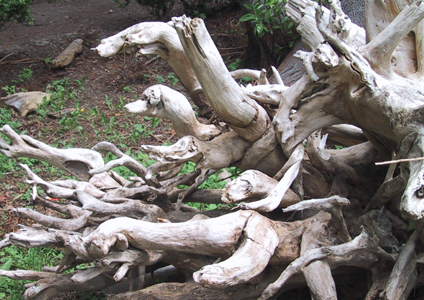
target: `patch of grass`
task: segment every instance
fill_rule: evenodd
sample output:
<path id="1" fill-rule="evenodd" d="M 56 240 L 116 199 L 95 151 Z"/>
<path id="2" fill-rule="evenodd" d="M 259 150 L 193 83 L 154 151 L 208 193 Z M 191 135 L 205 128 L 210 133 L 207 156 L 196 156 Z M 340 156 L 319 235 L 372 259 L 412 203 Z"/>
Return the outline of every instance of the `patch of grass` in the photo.
<path id="1" fill-rule="evenodd" d="M 0 250 L 0 270 L 11 270 L 16 269 L 41 271 L 43 266 L 53 266 L 59 264 L 59 259 L 63 257 L 61 252 L 52 248 L 33 248 L 27 249 L 14 246 L 9 246 Z M 0 277 L 0 299 L 16 300 L 21 299 L 24 291 L 24 284 L 30 282 L 22 280 L 20 281 L 10 279 L 5 277 Z"/>

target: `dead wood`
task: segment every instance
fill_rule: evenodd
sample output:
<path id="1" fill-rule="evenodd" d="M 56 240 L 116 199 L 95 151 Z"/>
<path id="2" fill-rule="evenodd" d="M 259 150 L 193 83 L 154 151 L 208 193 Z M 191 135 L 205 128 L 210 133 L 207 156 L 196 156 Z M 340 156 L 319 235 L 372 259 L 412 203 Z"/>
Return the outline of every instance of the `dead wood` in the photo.
<path id="1" fill-rule="evenodd" d="M 44 102 L 50 101 L 51 94 L 42 92 L 35 91 L 37 92 L 23 92 L 14 94 L 1 98 L 4 102 L 4 103 L 17 109 L 20 113 L 21 117 L 25 117 L 29 113 L 34 111 Z"/>
<path id="2" fill-rule="evenodd" d="M 75 175 L 79 180 L 45 181 L 24 165 L 26 183 L 33 187 L 34 204 L 65 214 L 61 217 L 49 216 L 28 208 L 14 208 L 14 212 L 39 224 L 6 235 L 0 246 L 55 247 L 63 249 L 64 257 L 60 265 L 50 270 L 56 272 L 7 271 L 0 274 L 14 279 L 23 278 L 37 280 L 28 287 L 25 297 L 29 299 L 47 299 L 69 290 L 98 291 L 120 281 L 132 292 L 114 298 L 233 299 L 268 299 L 290 289 L 307 286 L 313 299 L 337 299 L 337 290 L 347 284 L 337 279 L 337 272 L 355 274 L 367 270 L 371 272 L 369 288 L 360 287 L 367 299 L 406 299 L 413 288 L 421 287 L 417 271 L 417 258 L 424 214 L 424 155 L 423 124 L 424 91 L 422 87 L 423 59 L 422 46 L 424 7 L 422 2 L 408 3 L 401 1 L 367 2 L 365 30 L 352 23 L 342 10 L 338 0 L 329 1 L 327 8 L 308 0 L 288 0 L 285 12 L 293 21 L 304 45 L 286 61 L 282 76 L 273 68 L 273 80 L 268 80 L 265 70 L 239 70 L 230 74 L 202 19 L 175 16 L 170 23 L 156 22 L 138 24 L 102 41 L 96 49 L 101 56 L 110 56 L 137 46 L 142 54 L 157 54 L 167 60 L 187 90 L 189 97 L 200 106 L 213 111 L 217 126 L 199 122 L 185 95 L 162 85 L 147 88 L 140 99 L 125 106 L 129 112 L 169 119 L 180 139 L 171 146 L 142 145 L 141 149 L 157 162 L 147 168 L 111 143 L 103 142 L 90 149 L 57 149 L 24 135 L 19 135 L 6 125 L 0 130 L 10 141 L 0 139 L 0 152 L 12 158 L 24 156 L 43 160 Z M 229 166 L 239 167 L 244 173 L 221 190 L 197 190 L 207 177 Z M 145 288 L 150 267 L 162 263 L 174 266 L 181 276 L 180 283 L 164 283 Z M 225 206 L 216 211 L 205 212 L 183 204 L 188 201 L 230 205 L 234 211 Z M 112 170 L 123 165 L 138 176 L 123 178 Z M 233 79 L 242 76 L 250 76 L 255 84 L 242 87 Z M 93 263 L 92 267 L 69 274 L 62 272 L 83 263 Z M 119 157 L 105 165 L 99 151 L 108 151 Z M 287 69 L 287 62 L 297 57 L 304 68 Z M 179 174 L 186 162 L 196 163 L 193 173 Z M 39 187 L 50 197 L 59 198 L 57 203 L 38 195 Z M 390 166 L 376 166 L 375 162 L 390 161 Z M 409 233 L 407 224 L 416 225 L 416 232 Z M 179 189 L 182 184 L 189 186 L 186 190 Z"/>
<path id="3" fill-rule="evenodd" d="M 81 39 L 76 39 L 61 53 L 55 58 L 51 60 L 50 64 L 52 68 L 62 68 L 67 66 L 72 63 L 76 55 L 82 53 L 83 49 L 83 40 Z"/>

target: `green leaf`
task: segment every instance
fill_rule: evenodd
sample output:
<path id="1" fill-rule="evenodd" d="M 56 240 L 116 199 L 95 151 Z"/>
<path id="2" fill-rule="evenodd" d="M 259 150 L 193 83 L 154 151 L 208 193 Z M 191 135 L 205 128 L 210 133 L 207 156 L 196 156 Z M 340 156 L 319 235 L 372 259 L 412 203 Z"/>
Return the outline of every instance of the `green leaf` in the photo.
<path id="1" fill-rule="evenodd" d="M 252 10 L 253 10 L 253 7 L 247 4 L 243 4 L 247 9 Z"/>
<path id="2" fill-rule="evenodd" d="M 244 22 L 252 20 L 255 20 L 256 18 L 256 16 L 252 14 L 245 14 L 247 15 L 243 15 L 240 19 L 240 22 Z"/>

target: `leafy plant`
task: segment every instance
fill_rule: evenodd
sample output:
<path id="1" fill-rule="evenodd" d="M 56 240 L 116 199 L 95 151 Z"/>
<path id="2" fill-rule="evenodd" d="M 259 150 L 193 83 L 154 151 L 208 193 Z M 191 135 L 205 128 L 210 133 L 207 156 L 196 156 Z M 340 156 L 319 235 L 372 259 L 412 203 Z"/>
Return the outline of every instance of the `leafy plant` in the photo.
<path id="1" fill-rule="evenodd" d="M 170 72 L 167 77 L 171 83 L 172 85 L 176 85 L 179 81 L 180 80 L 176 77 L 174 72 Z"/>
<path id="2" fill-rule="evenodd" d="M 157 83 L 160 84 L 164 83 L 165 82 L 165 78 L 163 76 L 159 75 L 157 75 L 156 78 Z"/>
<path id="3" fill-rule="evenodd" d="M 228 64 L 227 68 L 231 71 L 234 71 L 238 69 L 243 62 L 241 59 L 237 59 L 237 60 L 229 64 Z"/>
<path id="4" fill-rule="evenodd" d="M 278 32 L 283 35 L 283 38 L 289 41 L 289 46 L 292 47 L 297 38 L 297 34 L 293 30 L 294 23 L 285 15 L 284 6 L 287 0 L 256 0 L 252 5 L 244 4 L 244 6 L 253 12 L 244 15 L 240 18 L 240 22 L 244 22 L 251 21 L 254 25 L 254 32 L 259 38 L 263 38 L 267 33 L 273 37 Z M 276 45 L 273 50 L 277 51 L 281 49 Z M 275 41 L 270 41 L 273 46 Z"/>
<path id="5" fill-rule="evenodd" d="M 15 19 L 19 22 L 24 22 L 31 23 L 32 19 L 30 15 L 29 7 L 33 0 L 0 0 L 0 28 L 7 22 Z"/>
<path id="6" fill-rule="evenodd" d="M 32 69 L 28 68 L 23 68 L 20 72 L 18 76 L 18 79 L 14 80 L 12 80 L 13 83 L 18 84 L 23 82 L 32 78 L 33 73 Z"/>
<path id="7" fill-rule="evenodd" d="M 112 104 L 113 100 L 114 99 L 110 98 L 106 95 L 105 96 L 105 102 L 109 109 L 109 110 L 113 110 Z"/>
<path id="8" fill-rule="evenodd" d="M 5 86 L 1 88 L 5 91 L 7 91 L 5 92 L 9 95 L 15 94 L 16 92 L 16 86 L 14 85 L 10 85 L 12 86 Z"/>
<path id="9" fill-rule="evenodd" d="M 87 78 L 84 76 L 81 80 L 75 79 L 74 81 L 78 84 L 79 88 L 80 91 L 84 90 L 84 84 Z"/>

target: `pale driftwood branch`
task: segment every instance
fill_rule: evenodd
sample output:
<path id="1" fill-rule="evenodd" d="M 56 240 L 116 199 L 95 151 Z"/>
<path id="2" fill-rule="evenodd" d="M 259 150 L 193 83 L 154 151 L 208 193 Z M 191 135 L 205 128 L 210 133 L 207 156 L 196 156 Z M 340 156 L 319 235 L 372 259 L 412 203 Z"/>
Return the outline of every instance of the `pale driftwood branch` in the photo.
<path id="1" fill-rule="evenodd" d="M 193 277 L 196 282 L 210 286 L 222 287 L 234 285 L 247 282 L 252 278 L 260 274 L 265 268 L 279 243 L 279 238 L 272 225 L 271 222 L 265 222 L 262 216 L 258 214 L 252 214 L 248 219 L 243 230 L 244 238 L 242 243 L 230 258 L 220 263 L 206 266 L 193 274 Z M 260 257 L 256 256 L 255 253 L 262 253 Z"/>
<path id="2" fill-rule="evenodd" d="M 50 64 L 52 68 L 62 68 L 67 66 L 71 64 L 74 59 L 76 55 L 82 53 L 83 49 L 83 40 L 81 39 L 76 39 L 62 52 L 55 58 L 51 60 Z"/>
<path id="3" fill-rule="evenodd" d="M 264 85 L 248 86 L 243 88 L 245 93 L 251 98 L 259 102 L 260 103 L 273 105 L 278 106 L 283 99 L 282 94 L 283 91 L 289 88 L 279 84 L 277 85 Z"/>
<path id="4" fill-rule="evenodd" d="M 84 270 L 80 270 L 75 272 L 70 279 L 73 283 L 80 284 L 82 284 L 99 276 L 105 273 L 110 273 L 116 270 L 116 268 L 118 264 L 114 263 L 113 264 L 106 266 L 95 266 Z"/>
<path id="5" fill-rule="evenodd" d="M 170 24 L 159 22 L 144 22 L 128 28 L 111 37 L 102 40 L 100 44 L 94 49 L 102 56 L 107 57 L 115 54 L 129 47 L 141 46 L 140 53 L 144 55 L 153 54 L 157 54 L 168 62 L 183 84 L 188 90 L 192 98 L 199 107 L 204 106 L 199 96 L 202 88 L 199 83 L 188 59 L 184 51 L 176 31 Z"/>
<path id="6" fill-rule="evenodd" d="M 28 136 L 24 135 L 19 135 L 8 125 L 4 125 L 0 130 L 0 132 L 6 135 L 11 141 L 10 145 L 0 138 L 0 152 L 9 157 L 24 157 L 33 158 L 45 161 L 50 164 L 68 171 L 82 180 L 88 181 L 90 177 L 87 172 L 91 169 L 100 167 L 104 165 L 103 160 L 98 152 L 86 149 L 59 149 L 51 147 Z"/>
<path id="7" fill-rule="evenodd" d="M 76 218 L 72 219 L 63 219 L 46 215 L 30 209 L 28 208 L 19 207 L 11 210 L 18 216 L 27 218 L 33 220 L 38 223 L 47 227 L 64 230 L 73 231 L 77 231 L 84 227 L 87 223 L 88 219 L 93 212 L 86 210 L 82 211 L 80 216 Z"/>
<path id="8" fill-rule="evenodd" d="M 326 149 L 327 134 L 321 138 L 321 131 L 314 133 L 308 137 L 306 151 L 310 160 L 317 168 L 330 174 L 334 175 L 342 173 L 346 173 L 354 182 L 358 183 L 360 180 L 358 175 L 354 168 L 347 164 L 342 161 L 338 160 L 335 156 L 331 155 Z"/>
<path id="9" fill-rule="evenodd" d="M 251 202 L 252 201 L 259 200 L 269 195 L 269 193 L 278 185 L 278 181 L 268 176 L 261 172 L 254 170 L 248 170 L 244 172 L 237 178 L 226 185 L 222 192 L 222 202 L 230 204 L 245 201 Z M 286 207 L 300 201 L 300 198 L 289 188 L 281 200 L 279 207 Z"/>
<path id="10" fill-rule="evenodd" d="M 57 277 L 58 275 L 54 273 L 50 272 L 43 272 L 27 270 L 13 270 L 7 271 L 9 270 L 0 270 L 0 276 L 2 276 L 10 278 L 16 280 L 27 280 L 34 281 L 46 278 Z"/>
<path id="11" fill-rule="evenodd" d="M 41 229 L 23 226 L 21 225 L 19 231 L 15 232 L 9 234 L 9 241 L 14 245 L 15 245 L 27 248 L 40 247 L 40 246 L 49 247 L 60 247 L 63 245 L 56 238 L 56 232 L 52 231 L 48 231 Z"/>
<path id="12" fill-rule="evenodd" d="M 303 267 L 308 265 L 313 262 L 319 260 L 326 259 L 330 264 L 335 263 L 338 265 L 345 263 L 352 259 L 346 257 L 349 255 L 353 255 L 357 250 L 358 254 L 357 259 L 362 260 L 363 265 L 369 263 L 368 268 L 371 268 L 374 263 L 378 260 L 378 256 L 381 256 L 386 259 L 393 261 L 392 257 L 376 246 L 374 244 L 366 233 L 363 233 L 350 242 L 339 245 L 308 250 L 301 256 L 290 264 L 284 271 L 277 280 L 266 288 L 259 299 L 268 299 L 277 293 L 278 291 L 290 277 L 297 273 L 301 272 Z M 360 253 L 364 250 L 369 251 L 370 255 L 366 257 Z"/>
<path id="13" fill-rule="evenodd" d="M 422 200 L 424 196 L 423 192 L 424 180 L 423 174 L 424 170 L 424 163 L 423 159 L 418 161 L 411 161 L 406 163 L 409 173 L 405 174 L 407 172 L 402 172 L 400 176 L 404 179 L 407 179 L 407 183 L 402 196 L 402 200 L 400 205 L 401 211 L 406 219 L 421 219 L 424 215 L 424 204 Z M 424 136 L 418 135 L 412 144 L 407 154 L 408 157 L 412 158 L 424 156 L 423 150 L 424 148 Z"/>
<path id="14" fill-rule="evenodd" d="M 2 240 L 0 242 L 0 249 L 4 248 L 5 247 L 10 246 L 11 244 L 9 237 L 9 236 L 7 233 Z"/>
<path id="15" fill-rule="evenodd" d="M 285 86 L 280 74 L 277 69 L 273 66 L 271 66 L 271 67 L 273 74 L 274 77 L 277 82 L 277 84 L 284 86 Z"/>
<path id="16" fill-rule="evenodd" d="M 60 203 L 55 201 L 51 199 L 45 199 L 39 196 L 37 196 L 34 200 L 35 205 L 39 205 L 43 207 L 49 208 L 57 211 L 61 213 L 72 217 L 73 218 L 77 218 L 82 215 L 84 210 L 80 207 L 69 203 Z"/>
<path id="17" fill-rule="evenodd" d="M 220 55 L 202 20 L 198 18 L 192 20 L 185 17 L 173 18 L 173 23 L 179 37 L 184 50 L 187 55 L 201 85 L 204 93 L 215 113 L 243 138 L 249 141 L 254 141 L 261 137 L 268 127 L 270 121 L 265 111 L 257 104 L 244 94 L 242 90 L 231 76 Z"/>
<path id="18" fill-rule="evenodd" d="M 19 164 L 26 173 L 27 177 L 26 181 L 28 184 L 40 186 L 49 197 L 56 198 L 73 198 L 73 193 L 77 190 L 81 190 L 86 192 L 95 197 L 102 197 L 105 193 L 97 188 L 93 185 L 88 182 L 79 182 L 76 184 L 72 184 L 76 181 L 71 181 L 67 182 L 63 181 L 57 182 L 61 185 L 56 185 L 53 181 L 53 183 L 46 182 L 30 170 L 28 166 L 24 164 Z M 69 187 L 62 187 L 67 186 Z"/>
<path id="19" fill-rule="evenodd" d="M 342 211 L 342 207 L 350 204 L 349 200 L 336 195 L 326 198 L 322 199 L 318 199 L 304 200 L 298 203 L 292 205 L 284 209 L 283 208 L 283 212 L 287 212 L 303 210 L 307 209 L 312 210 L 323 210 L 331 213 L 333 218 L 333 224 L 336 229 L 338 233 L 340 238 L 345 242 L 351 241 L 351 239 Z"/>
<path id="20" fill-rule="evenodd" d="M 190 104 L 186 97 L 182 94 L 163 85 L 155 85 L 146 89 L 143 93 L 141 98 L 134 102 L 128 104 L 124 107 L 130 112 L 148 116 L 158 117 L 170 120 L 178 137 L 183 137 L 187 135 L 191 135 L 201 140 L 208 140 L 220 134 L 221 132 L 216 126 L 203 124 L 198 121 Z"/>
<path id="21" fill-rule="evenodd" d="M 126 218 L 118 218 L 110 220 L 101 224 L 97 229 L 84 239 L 84 243 L 89 251 L 94 255 L 102 254 L 101 256 L 108 254 L 110 247 L 114 245 L 117 240 L 116 236 L 118 233 L 127 236 L 131 230 L 131 242 L 135 247 L 147 250 L 164 250 L 179 251 L 187 253 L 227 257 L 230 255 L 241 234 L 247 220 L 251 216 L 253 212 L 249 211 L 241 211 L 233 215 L 227 215 L 213 219 L 200 220 L 187 222 L 179 224 L 169 223 L 152 223 Z M 202 227 L 212 229 L 201 240 L 197 240 L 198 237 L 196 228 L 198 229 Z M 194 245 L 192 242 L 194 237 L 197 241 Z M 211 248 L 209 243 L 213 243 L 215 247 Z M 181 249 L 181 241 L 185 245 Z M 79 248 L 76 249 L 78 253 Z"/>
<path id="22" fill-rule="evenodd" d="M 112 285 L 114 281 L 111 277 L 112 274 L 102 274 L 83 283 L 76 283 L 71 280 L 73 273 L 67 274 L 61 274 L 61 276 L 46 278 L 40 280 L 30 287 L 25 291 L 24 296 L 27 299 L 51 299 L 64 293 L 70 291 L 75 291 L 88 292 L 94 290 L 101 290 L 107 287 Z"/>
<path id="23" fill-rule="evenodd" d="M 266 198 L 250 203 L 241 203 L 236 207 L 243 209 L 252 209 L 267 212 L 272 211 L 277 208 L 280 204 L 285 194 L 297 176 L 299 172 L 301 166 L 301 162 L 296 162 L 285 172 L 283 177 L 275 187 Z"/>
<path id="24" fill-rule="evenodd" d="M 386 299 L 407 299 L 410 293 L 414 287 L 417 279 L 416 268 L 417 256 L 415 250 L 416 245 L 418 240 L 418 235 L 416 230 L 408 240 L 406 244 L 403 248 L 389 277 L 384 293 Z"/>
<path id="25" fill-rule="evenodd" d="M 237 80 L 242 78 L 243 77 L 249 77 L 252 79 L 259 81 L 259 85 L 260 84 L 269 84 L 269 83 L 266 77 L 264 77 L 264 70 L 258 71 L 260 70 L 244 69 L 237 69 L 239 70 L 231 71 L 230 73 L 233 79 Z M 261 80 L 264 82 L 260 82 Z M 266 70 L 265 73 L 266 75 Z"/>
<path id="26" fill-rule="evenodd" d="M 375 165 L 380 165 L 395 164 L 405 162 L 409 162 L 420 161 L 424 160 L 424 157 L 418 157 L 416 158 L 412 158 L 400 159 L 388 161 L 380 162 L 376 162 Z"/>
<path id="27" fill-rule="evenodd" d="M 177 163 L 180 164 L 188 161 L 192 161 L 198 164 L 197 169 L 212 169 L 219 170 L 241 159 L 250 145 L 250 143 L 243 139 L 237 134 L 234 132 L 228 132 L 217 137 L 211 141 L 201 141 L 191 136 L 186 136 L 182 138 L 177 142 L 170 146 L 158 146 L 142 145 L 140 148 L 152 158 L 164 165 Z"/>
<path id="28" fill-rule="evenodd" d="M 348 199 L 337 196 L 332 196 L 327 198 L 321 199 L 317 199 L 305 200 L 298 203 L 292 205 L 282 210 L 285 212 L 297 211 L 302 210 L 308 209 L 317 210 L 321 210 L 330 211 L 338 207 L 349 205 L 350 203 Z"/>
<path id="29" fill-rule="evenodd" d="M 164 213 L 161 208 L 155 205 L 150 204 L 146 204 L 140 201 L 131 199 L 124 199 L 119 203 L 109 203 L 101 201 L 82 191 L 76 191 L 75 194 L 76 197 L 81 204 L 84 209 L 92 211 L 98 215 L 112 215 L 110 214 L 127 215 L 138 217 L 144 216 L 146 215 L 160 217 L 164 217 Z"/>
<path id="30" fill-rule="evenodd" d="M 389 77 L 393 76 L 392 72 L 391 61 L 392 54 L 395 49 L 403 38 L 421 21 L 424 16 L 424 5 L 418 1 L 403 9 L 402 11 L 387 27 L 376 36 L 365 46 L 361 49 L 361 53 L 366 57 L 373 67 L 375 71 L 384 76 Z"/>
<path id="31" fill-rule="evenodd" d="M 156 187 L 160 187 L 160 183 L 153 177 L 148 179 L 146 178 L 147 168 L 137 161 L 128 155 L 121 152 L 116 146 L 109 142 L 100 142 L 92 148 L 97 151 L 108 151 L 119 157 L 119 159 L 113 160 L 104 166 L 98 169 L 90 170 L 89 173 L 92 174 L 97 174 L 105 172 L 115 167 L 120 166 L 126 166 L 130 170 L 142 178 L 148 184 Z"/>
<path id="32" fill-rule="evenodd" d="M 362 143 L 369 141 L 368 140 L 361 129 L 355 126 L 346 124 L 342 124 L 338 125 L 335 125 L 323 128 L 322 132 L 324 135 L 326 134 L 330 135 L 328 139 L 335 143 L 335 144 L 347 147 L 355 145 Z"/>

